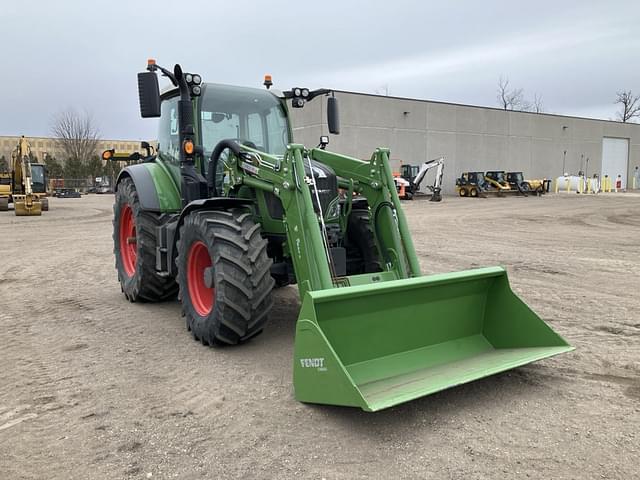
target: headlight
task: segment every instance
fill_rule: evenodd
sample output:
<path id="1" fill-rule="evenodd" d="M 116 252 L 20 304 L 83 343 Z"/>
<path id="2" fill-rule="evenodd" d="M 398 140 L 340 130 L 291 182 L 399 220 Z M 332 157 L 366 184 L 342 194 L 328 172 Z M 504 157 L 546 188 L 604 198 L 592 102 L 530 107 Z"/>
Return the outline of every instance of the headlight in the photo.
<path id="1" fill-rule="evenodd" d="M 200 75 L 196 74 L 194 76 L 193 74 L 193 79 L 192 79 L 194 84 L 199 85 L 200 85 L 202 80 Z"/>
<path id="2" fill-rule="evenodd" d="M 201 94 L 201 87 L 197 85 L 196 85 L 192 87 L 192 91 L 193 95 L 198 96 Z"/>

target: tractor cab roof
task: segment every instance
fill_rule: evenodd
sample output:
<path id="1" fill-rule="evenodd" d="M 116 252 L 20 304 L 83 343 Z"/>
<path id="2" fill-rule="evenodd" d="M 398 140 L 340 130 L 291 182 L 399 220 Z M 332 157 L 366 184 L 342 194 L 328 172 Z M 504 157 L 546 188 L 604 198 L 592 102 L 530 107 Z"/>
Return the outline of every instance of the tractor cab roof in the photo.
<path id="1" fill-rule="evenodd" d="M 279 91 L 271 89 L 270 91 L 263 88 L 250 87 L 213 83 L 203 83 L 201 96 L 205 96 L 207 91 L 211 94 L 218 94 L 223 97 L 229 95 L 246 98 L 252 96 L 259 100 L 264 99 L 283 98 Z M 172 97 L 179 94 L 178 88 L 172 85 L 170 85 L 162 89 L 161 96 L 163 99 Z"/>

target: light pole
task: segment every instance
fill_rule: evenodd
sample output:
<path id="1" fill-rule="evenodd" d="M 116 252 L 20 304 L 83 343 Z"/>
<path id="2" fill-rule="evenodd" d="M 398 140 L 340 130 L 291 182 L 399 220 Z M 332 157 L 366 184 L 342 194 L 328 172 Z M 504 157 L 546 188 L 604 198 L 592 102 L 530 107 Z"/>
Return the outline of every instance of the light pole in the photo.
<path id="1" fill-rule="evenodd" d="M 588 169 L 589 157 L 587 157 L 586 160 L 585 174 L 585 178 L 588 178 Z"/>
<path id="2" fill-rule="evenodd" d="M 567 150 L 564 150 L 563 153 L 563 164 L 562 171 L 561 175 L 564 176 L 566 172 L 565 167 L 566 162 L 566 158 Z"/>

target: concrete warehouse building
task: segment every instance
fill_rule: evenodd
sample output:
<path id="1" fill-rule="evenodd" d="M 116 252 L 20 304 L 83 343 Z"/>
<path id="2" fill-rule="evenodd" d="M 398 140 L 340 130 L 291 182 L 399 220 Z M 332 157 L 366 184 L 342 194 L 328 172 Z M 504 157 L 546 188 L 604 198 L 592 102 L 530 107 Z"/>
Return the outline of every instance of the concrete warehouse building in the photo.
<path id="1" fill-rule="evenodd" d="M 523 171 L 527 178 L 557 178 L 563 171 L 573 174 L 583 171 L 589 176 L 606 174 L 613 178 L 622 175 L 624 185 L 631 189 L 634 167 L 640 164 L 640 125 L 636 124 L 548 114 L 541 114 L 422 100 L 382 96 L 341 91 L 336 93 L 340 104 L 341 135 L 330 135 L 330 150 L 368 160 L 375 147 L 384 146 L 391 148 L 392 167 L 397 171 L 402 162 L 415 165 L 440 156 L 445 156 L 444 193 L 455 193 L 455 179 L 464 171 L 485 171 L 492 170 Z M 326 102 L 313 101 L 301 109 L 292 109 L 295 141 L 309 146 L 317 144 L 321 134 L 328 134 L 326 123 Z M 424 181 L 431 182 L 431 176 Z"/>
<path id="2" fill-rule="evenodd" d="M 46 162 L 46 156 L 52 156 L 59 162 L 63 163 L 66 159 L 64 153 L 57 143 L 55 138 L 49 137 L 32 137 L 25 134 L 31 146 L 32 152 L 40 162 Z M 99 140 L 96 154 L 100 155 L 103 150 L 114 148 L 118 151 L 123 152 L 131 152 L 140 150 L 140 141 L 122 140 Z M 0 136 L 0 157 L 4 156 L 7 161 L 11 160 L 11 152 L 17 147 L 20 136 Z"/>

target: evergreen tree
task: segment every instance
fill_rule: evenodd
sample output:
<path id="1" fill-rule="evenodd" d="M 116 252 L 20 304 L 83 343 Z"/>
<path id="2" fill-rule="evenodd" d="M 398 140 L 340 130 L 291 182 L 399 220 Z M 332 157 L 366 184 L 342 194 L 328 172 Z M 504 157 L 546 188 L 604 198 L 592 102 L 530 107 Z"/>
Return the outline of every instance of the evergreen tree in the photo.
<path id="1" fill-rule="evenodd" d="M 94 178 L 101 175 L 103 169 L 102 165 L 102 161 L 97 155 L 93 155 L 86 163 L 84 167 L 85 167 L 85 176 L 90 176 L 92 179 L 92 181 L 96 179 Z"/>
<path id="2" fill-rule="evenodd" d="M 48 175 L 51 178 L 64 178 L 64 170 L 62 165 L 57 161 L 55 157 L 47 155 L 45 159 L 45 163 L 47 167 Z"/>

